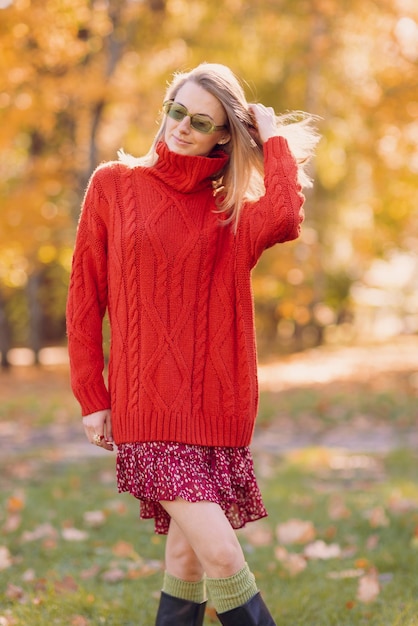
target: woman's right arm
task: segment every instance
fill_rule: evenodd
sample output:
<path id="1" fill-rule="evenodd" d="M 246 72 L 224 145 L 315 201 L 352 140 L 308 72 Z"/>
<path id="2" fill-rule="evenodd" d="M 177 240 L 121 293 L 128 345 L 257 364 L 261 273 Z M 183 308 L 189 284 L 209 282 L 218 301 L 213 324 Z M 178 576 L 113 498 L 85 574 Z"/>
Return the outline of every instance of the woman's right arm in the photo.
<path id="1" fill-rule="evenodd" d="M 101 187 L 96 180 L 98 172 L 96 171 L 90 182 L 84 199 L 77 232 L 67 304 L 67 324 L 68 346 L 70 361 L 71 383 L 74 394 L 81 406 L 83 416 L 111 408 L 109 395 L 104 379 L 104 365 L 102 324 L 107 305 L 107 235 L 106 218 L 108 207 Z"/>

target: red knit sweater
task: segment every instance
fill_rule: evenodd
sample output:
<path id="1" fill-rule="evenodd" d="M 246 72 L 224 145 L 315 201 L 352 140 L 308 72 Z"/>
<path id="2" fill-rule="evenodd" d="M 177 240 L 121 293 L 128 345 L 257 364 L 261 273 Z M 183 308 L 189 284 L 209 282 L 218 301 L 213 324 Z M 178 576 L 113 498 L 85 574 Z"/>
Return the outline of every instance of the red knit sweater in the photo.
<path id="1" fill-rule="evenodd" d="M 206 445 L 242 446 L 250 444 L 258 403 L 255 337 L 250 272 L 265 248 L 299 236 L 303 200 L 297 180 L 297 167 L 284 138 L 274 137 L 264 145 L 266 194 L 258 202 L 244 205 L 236 235 L 231 227 L 220 225 L 214 201 L 210 178 L 224 166 L 228 157 L 223 152 L 207 157 L 185 156 L 170 152 L 164 144 L 158 146 L 159 159 L 154 167 L 132 167 L 116 162 L 100 166 L 93 175 L 85 196 L 77 234 L 67 308 L 67 321 L 72 387 L 85 415 L 111 407 L 114 442 L 169 441 Z M 102 320 L 107 307 L 111 324 L 111 343 L 108 385 L 103 377 Z"/>

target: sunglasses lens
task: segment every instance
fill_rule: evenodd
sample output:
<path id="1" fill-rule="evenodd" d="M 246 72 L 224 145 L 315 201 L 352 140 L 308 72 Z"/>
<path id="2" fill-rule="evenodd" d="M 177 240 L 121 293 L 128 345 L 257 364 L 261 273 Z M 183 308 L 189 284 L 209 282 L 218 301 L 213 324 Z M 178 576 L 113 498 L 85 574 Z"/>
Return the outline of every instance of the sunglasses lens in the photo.
<path id="1" fill-rule="evenodd" d="M 193 128 L 199 132 L 207 134 L 213 130 L 213 124 L 211 120 L 207 117 L 203 115 L 197 114 L 192 117 L 191 124 Z"/>
<path id="2" fill-rule="evenodd" d="M 187 110 L 183 106 L 173 102 L 174 103 L 169 103 L 167 114 L 173 119 L 177 121 L 181 121 L 187 114 Z"/>

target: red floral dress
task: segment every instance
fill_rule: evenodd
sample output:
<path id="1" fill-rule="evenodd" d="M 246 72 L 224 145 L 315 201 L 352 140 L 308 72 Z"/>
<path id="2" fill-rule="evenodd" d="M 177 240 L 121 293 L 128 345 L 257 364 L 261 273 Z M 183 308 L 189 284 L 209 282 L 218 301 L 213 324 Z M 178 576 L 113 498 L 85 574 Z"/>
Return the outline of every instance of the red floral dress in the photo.
<path id="1" fill-rule="evenodd" d="M 160 500 L 172 500 L 182 498 L 190 502 L 209 501 L 219 504 L 233 528 L 240 528 L 248 522 L 259 519 L 267 515 L 255 477 L 252 456 L 248 447 L 211 447 L 170 442 L 146 442 L 144 443 L 126 443 L 118 446 L 117 465 L 117 480 L 119 492 L 128 492 L 140 500 L 140 518 L 145 519 L 154 519 L 155 532 L 159 534 L 167 534 L 170 521 L 170 517 L 160 504 Z"/>

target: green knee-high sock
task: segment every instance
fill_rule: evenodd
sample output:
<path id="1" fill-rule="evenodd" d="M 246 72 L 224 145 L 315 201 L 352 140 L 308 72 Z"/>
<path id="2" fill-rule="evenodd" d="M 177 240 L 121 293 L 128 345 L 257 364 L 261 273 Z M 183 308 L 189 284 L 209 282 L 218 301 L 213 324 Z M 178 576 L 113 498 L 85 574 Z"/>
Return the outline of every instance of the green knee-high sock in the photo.
<path id="1" fill-rule="evenodd" d="M 206 599 L 205 579 L 194 582 L 185 581 L 172 575 L 165 571 L 162 591 L 163 591 L 169 595 L 185 600 L 191 601 L 197 603 L 203 603 Z"/>
<path id="2" fill-rule="evenodd" d="M 254 576 L 246 563 L 244 567 L 235 574 L 226 578 L 207 578 L 206 580 L 209 594 L 213 604 L 217 613 L 223 613 L 243 605 L 259 592 L 256 585 Z"/>

